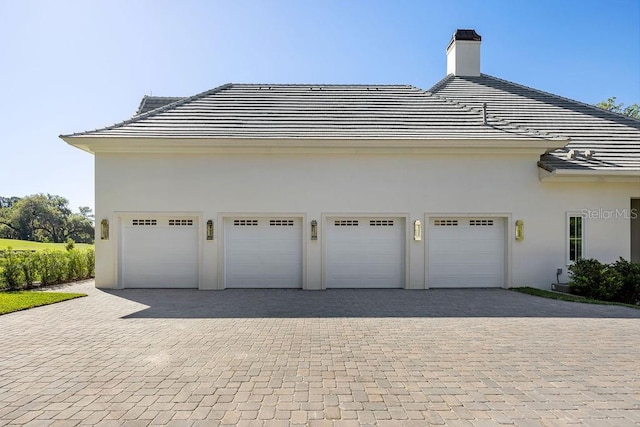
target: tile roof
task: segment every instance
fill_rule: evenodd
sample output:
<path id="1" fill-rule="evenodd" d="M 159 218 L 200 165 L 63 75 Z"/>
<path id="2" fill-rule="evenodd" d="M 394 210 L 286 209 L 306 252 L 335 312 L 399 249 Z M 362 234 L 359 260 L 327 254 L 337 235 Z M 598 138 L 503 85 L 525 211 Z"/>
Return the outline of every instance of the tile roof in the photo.
<path id="1" fill-rule="evenodd" d="M 184 97 L 166 97 L 148 96 L 144 96 L 135 114 L 136 115 L 140 115 L 175 102 L 185 99 Z"/>
<path id="2" fill-rule="evenodd" d="M 63 136 L 66 137 L 201 138 L 250 139 L 254 138 L 313 139 L 393 139 L 564 140 L 568 142 L 566 147 L 541 156 L 539 166 L 547 171 L 562 170 L 588 171 L 593 170 L 637 172 L 640 177 L 640 120 L 609 112 L 589 105 L 483 74 L 479 76 L 447 76 L 428 91 L 408 85 L 227 84 L 190 97 L 144 97 L 135 115 L 130 119 L 105 128 Z M 485 103 L 487 112 L 485 124 L 483 110 Z"/>
<path id="3" fill-rule="evenodd" d="M 586 104 L 483 74 L 479 76 L 447 76 L 429 90 L 433 93 L 472 108 L 479 108 L 486 102 L 488 113 L 496 116 L 520 128 L 531 129 L 571 139 L 565 149 L 556 150 L 541 157 L 539 165 L 550 172 L 556 169 L 594 170 L 625 170 L 640 171 L 640 120 L 620 115 Z"/>
<path id="4" fill-rule="evenodd" d="M 377 85 L 227 84 L 188 98 L 166 98 L 144 97 L 137 115 L 130 119 L 106 128 L 64 136 L 71 138 L 81 136 L 107 137 L 174 138 L 283 138 L 384 139 L 427 139 L 542 140 L 557 139 L 536 130 L 525 130 L 491 115 L 483 122 L 482 109 L 459 104 L 409 85 Z"/>

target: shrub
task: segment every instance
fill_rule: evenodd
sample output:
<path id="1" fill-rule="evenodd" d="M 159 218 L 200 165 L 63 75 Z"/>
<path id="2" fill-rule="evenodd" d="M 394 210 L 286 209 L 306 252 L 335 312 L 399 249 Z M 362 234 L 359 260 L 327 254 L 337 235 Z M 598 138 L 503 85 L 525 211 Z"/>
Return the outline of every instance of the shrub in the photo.
<path id="1" fill-rule="evenodd" d="M 592 298 L 598 298 L 599 290 L 603 285 L 605 278 L 604 270 L 606 266 L 595 259 L 580 259 L 568 268 L 571 278 L 569 284 L 571 293 Z"/>
<path id="2" fill-rule="evenodd" d="M 87 261 L 87 277 L 94 277 L 95 275 L 95 251 L 92 249 L 88 249 L 85 253 L 85 254 Z"/>
<path id="3" fill-rule="evenodd" d="M 619 281 L 617 288 L 616 301 L 623 302 L 629 304 L 640 304 L 640 263 L 632 263 L 621 258 L 610 266 L 616 272 L 615 279 Z"/>
<path id="4" fill-rule="evenodd" d="M 0 287 L 4 287 L 10 290 L 20 289 L 25 285 L 30 288 L 37 279 L 43 285 L 48 285 L 89 278 L 94 276 L 95 268 L 95 253 L 93 249 L 83 251 L 75 249 L 70 249 L 65 251 L 57 250 L 47 250 L 40 252 L 27 252 L 15 253 L 10 248 L 6 251 L 0 251 Z"/>
<path id="5" fill-rule="evenodd" d="M 22 271 L 18 255 L 9 247 L 2 258 L 0 277 L 5 287 L 9 290 L 15 290 L 21 288 L 23 282 Z"/>
<path id="6" fill-rule="evenodd" d="M 66 241 L 65 249 L 68 251 L 70 251 L 74 249 L 74 245 L 75 243 L 73 239 L 69 238 Z"/>
<path id="7" fill-rule="evenodd" d="M 636 304 L 640 302 L 640 264 L 631 263 L 621 258 L 617 262 L 610 264 L 604 264 L 594 259 L 580 259 L 568 268 L 572 278 L 569 283 L 571 293 L 599 300 L 621 302 L 631 304 Z"/>
<path id="8" fill-rule="evenodd" d="M 22 252 L 19 256 L 19 261 L 23 276 L 24 282 L 27 288 L 32 287 L 38 276 L 38 263 L 37 254 L 33 252 Z"/>
<path id="9" fill-rule="evenodd" d="M 72 249 L 67 251 L 65 255 L 66 261 L 66 267 L 64 272 L 65 280 L 70 281 L 86 278 L 87 276 L 87 258 L 82 252 Z"/>
<path id="10" fill-rule="evenodd" d="M 38 268 L 41 284 L 46 285 L 54 284 L 62 282 L 67 276 L 66 272 L 67 270 L 67 261 L 65 256 L 65 252 L 59 251 L 52 251 L 46 250 L 38 253 Z"/>

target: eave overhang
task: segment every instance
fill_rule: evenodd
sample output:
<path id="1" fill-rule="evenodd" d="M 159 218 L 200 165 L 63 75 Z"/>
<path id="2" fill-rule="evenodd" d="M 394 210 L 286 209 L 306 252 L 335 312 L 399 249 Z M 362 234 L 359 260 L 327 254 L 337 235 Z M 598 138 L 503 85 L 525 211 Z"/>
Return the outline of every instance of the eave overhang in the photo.
<path id="1" fill-rule="evenodd" d="M 62 135 L 59 137 L 72 146 L 93 154 L 102 153 L 165 153 L 184 154 L 257 151 L 264 152 L 281 152 L 288 151 L 307 152 L 332 150 L 333 151 L 365 150 L 406 151 L 427 151 L 484 152 L 497 154 L 528 153 L 541 155 L 548 151 L 564 147 L 568 143 L 567 139 L 556 138 L 550 139 L 537 138 L 525 139 L 441 138 L 436 137 L 408 139 L 334 138 L 213 138 L 207 137 L 197 138 L 191 137 L 187 138 L 173 137 L 168 138 L 132 137 L 111 137 L 84 135 L 80 136 Z"/>
<path id="2" fill-rule="evenodd" d="M 543 182 L 613 182 L 636 183 L 640 186 L 640 169 L 575 169 L 557 169 L 550 171 L 538 167 L 539 180 Z"/>

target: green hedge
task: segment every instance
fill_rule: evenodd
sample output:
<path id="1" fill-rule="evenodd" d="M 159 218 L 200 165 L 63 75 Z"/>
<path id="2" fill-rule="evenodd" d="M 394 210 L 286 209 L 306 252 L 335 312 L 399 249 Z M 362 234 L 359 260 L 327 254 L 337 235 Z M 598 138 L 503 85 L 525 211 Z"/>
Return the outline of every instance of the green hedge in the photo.
<path id="1" fill-rule="evenodd" d="M 90 278 L 94 276 L 95 268 L 95 253 L 93 249 L 84 250 L 72 249 L 64 251 L 60 250 L 47 250 L 40 252 L 15 252 L 8 248 L 8 250 L 0 252 L 0 288 L 14 290 L 32 287 L 34 283 L 38 281 L 43 285 L 55 284 Z"/>
<path id="2" fill-rule="evenodd" d="M 604 264 L 594 259 L 583 259 L 576 262 L 568 268 L 571 276 L 569 284 L 571 293 L 604 301 L 618 302 L 635 305 L 640 304 L 640 264 L 630 262 L 621 258 L 612 264 Z"/>

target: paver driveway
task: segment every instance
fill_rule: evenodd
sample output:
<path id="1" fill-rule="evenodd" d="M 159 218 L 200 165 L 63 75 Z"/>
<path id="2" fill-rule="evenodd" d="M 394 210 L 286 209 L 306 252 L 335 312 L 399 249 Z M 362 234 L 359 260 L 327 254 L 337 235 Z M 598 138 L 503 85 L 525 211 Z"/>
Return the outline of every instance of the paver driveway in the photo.
<path id="1" fill-rule="evenodd" d="M 561 425 L 577 423 L 593 425 L 635 425 L 640 422 L 640 311 L 627 308 L 587 305 L 548 300 L 503 290 L 432 290 L 428 291 L 342 290 L 315 292 L 288 290 L 240 290 L 217 292 L 181 290 L 132 290 L 104 292 L 93 288 L 93 281 L 71 286 L 69 290 L 87 292 L 89 297 L 0 317 L 0 424 L 51 425 L 146 425 L 150 424 L 195 425 L 464 425 Z"/>

